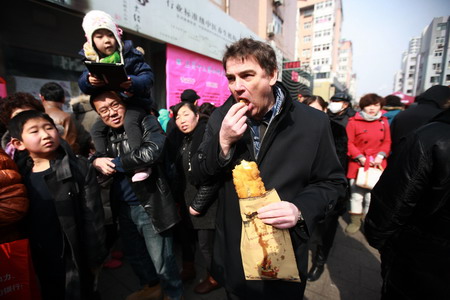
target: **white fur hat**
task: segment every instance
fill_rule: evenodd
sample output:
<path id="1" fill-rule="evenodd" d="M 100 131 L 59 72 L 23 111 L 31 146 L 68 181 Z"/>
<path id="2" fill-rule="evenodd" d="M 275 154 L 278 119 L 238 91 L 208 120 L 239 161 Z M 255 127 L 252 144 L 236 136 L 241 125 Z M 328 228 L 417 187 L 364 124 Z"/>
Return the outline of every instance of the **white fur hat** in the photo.
<path id="1" fill-rule="evenodd" d="M 92 10 L 86 14 L 83 20 L 82 25 L 84 31 L 88 42 L 91 46 L 95 49 L 94 45 L 92 41 L 92 36 L 95 31 L 99 29 L 107 29 L 113 33 L 118 45 L 120 52 L 122 52 L 122 43 L 121 39 L 122 31 L 115 23 L 112 17 L 108 14 L 102 11 L 98 10 Z"/>

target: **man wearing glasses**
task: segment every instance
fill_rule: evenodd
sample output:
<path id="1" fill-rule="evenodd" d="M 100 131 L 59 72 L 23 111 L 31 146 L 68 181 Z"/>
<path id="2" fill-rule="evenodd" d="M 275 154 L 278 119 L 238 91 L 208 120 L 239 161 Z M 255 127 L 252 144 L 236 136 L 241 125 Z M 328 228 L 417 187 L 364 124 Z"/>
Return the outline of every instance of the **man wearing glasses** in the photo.
<path id="1" fill-rule="evenodd" d="M 114 181 L 111 187 L 111 199 L 113 211 L 118 216 L 121 237 L 125 254 L 139 279 L 143 288 L 131 295 L 126 299 L 160 299 L 163 291 L 167 299 L 182 299 L 182 283 L 180 279 L 178 269 L 172 249 L 172 228 L 179 220 L 174 201 L 165 178 L 161 162 L 161 157 L 165 140 L 165 136 L 156 118 L 150 114 L 145 117 L 140 124 L 143 135 L 141 144 L 139 148 L 131 150 L 126 132 L 123 127 L 126 109 L 121 98 L 116 92 L 108 91 L 91 96 L 90 102 L 108 128 L 107 141 L 107 157 L 94 157 L 93 166 L 104 175 L 113 176 Z M 132 182 L 133 171 L 145 167 L 152 167 L 152 173 L 145 181 Z"/>

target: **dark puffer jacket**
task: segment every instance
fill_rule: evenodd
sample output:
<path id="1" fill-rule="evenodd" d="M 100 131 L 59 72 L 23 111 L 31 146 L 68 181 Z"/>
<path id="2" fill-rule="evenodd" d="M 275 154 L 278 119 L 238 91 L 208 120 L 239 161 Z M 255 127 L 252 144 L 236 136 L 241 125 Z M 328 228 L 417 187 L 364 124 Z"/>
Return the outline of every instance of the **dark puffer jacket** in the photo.
<path id="1" fill-rule="evenodd" d="M 150 66 L 145 62 L 143 53 L 134 48 L 132 41 L 126 40 L 123 47 L 123 54 L 125 69 L 127 74 L 131 79 L 132 85 L 128 91 L 135 96 L 128 99 L 144 109 L 151 109 L 151 90 L 154 80 L 154 75 Z M 98 92 L 103 88 L 98 88 L 91 85 L 88 80 L 89 71 L 86 69 L 79 78 L 78 83 L 81 91 L 86 94 L 91 95 Z M 84 57 L 84 51 L 82 50 L 78 53 Z"/>
<path id="2" fill-rule="evenodd" d="M 204 186 L 198 186 L 194 185 L 190 182 L 191 172 L 190 168 L 192 157 L 196 152 L 202 140 L 205 130 L 208 118 L 201 118 L 193 132 L 185 136 L 182 143 L 177 152 L 177 156 L 175 160 L 178 176 L 180 180 L 178 188 L 182 190 L 179 194 L 184 200 L 182 214 L 183 212 L 183 217 L 186 221 L 190 220 L 189 224 L 195 229 L 215 229 L 215 218 L 217 210 L 217 195 L 218 187 L 214 185 Z M 198 216 L 193 216 L 188 213 L 189 209 L 190 205 L 197 211 L 203 214 Z M 202 197 L 202 201 L 198 200 Z"/>
<path id="3" fill-rule="evenodd" d="M 450 110 L 446 110 L 427 125 L 420 128 L 407 138 L 390 160 L 387 168 L 372 192 L 372 200 L 365 224 L 365 232 L 370 245 L 380 250 L 382 261 L 382 270 L 384 277 L 384 293 L 392 299 L 450 299 L 450 135 Z"/>
<path id="4" fill-rule="evenodd" d="M 53 198 L 59 222 L 69 245 L 71 259 L 66 260 L 66 274 L 68 274 L 66 282 L 66 297 L 72 299 L 87 299 L 85 293 L 91 289 L 91 271 L 101 266 L 107 254 L 105 246 L 104 215 L 100 194 L 100 188 L 97 182 L 95 170 L 92 165 L 83 157 L 75 157 L 65 140 L 61 140 L 61 145 L 57 151 L 57 158 L 51 162 L 51 172 L 44 177 L 49 190 Z M 16 153 L 15 157 L 20 171 L 24 177 L 31 172 L 33 165 L 32 159 L 27 155 L 20 155 Z M 30 239 L 33 235 L 33 228 L 28 228 Z M 30 208 L 29 215 L 34 212 Z M 21 150 L 22 154 L 27 152 Z"/>
<path id="5" fill-rule="evenodd" d="M 151 219 L 156 232 L 162 232 L 174 226 L 180 219 L 168 184 L 166 180 L 163 165 L 163 150 L 166 138 L 156 118 L 152 115 L 148 115 L 142 120 L 141 125 L 143 134 L 142 138 L 142 142 L 139 148 L 131 150 L 128 141 L 127 135 L 123 128 L 117 129 L 109 128 L 107 139 L 107 153 L 109 157 L 120 157 L 121 164 L 126 173 L 133 190 L 141 204 L 145 208 Z M 146 180 L 138 182 L 131 182 L 131 178 L 135 170 L 150 166 L 152 170 L 150 177 Z M 113 203 L 117 204 L 120 200 L 116 195 L 112 194 Z M 113 204 L 113 208 L 117 207 Z"/>

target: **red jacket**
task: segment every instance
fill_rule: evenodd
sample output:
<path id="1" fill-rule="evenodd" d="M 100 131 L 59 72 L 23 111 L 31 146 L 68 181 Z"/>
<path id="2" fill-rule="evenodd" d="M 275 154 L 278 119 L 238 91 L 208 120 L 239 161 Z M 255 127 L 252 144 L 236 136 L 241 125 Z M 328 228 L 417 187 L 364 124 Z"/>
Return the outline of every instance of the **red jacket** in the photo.
<path id="1" fill-rule="evenodd" d="M 379 119 L 374 121 L 366 121 L 358 112 L 354 117 L 350 118 L 346 129 L 348 137 L 348 155 L 350 158 L 347 177 L 351 179 L 356 177 L 358 169 L 360 165 L 355 159 L 361 155 L 365 156 L 368 161 L 371 155 L 374 160 L 378 153 L 382 153 L 386 157 L 390 154 L 391 140 L 388 119 L 383 116 Z M 386 169 L 387 163 L 385 158 L 382 162 L 382 167 Z"/>
<path id="2" fill-rule="evenodd" d="M 21 176 L 16 165 L 8 155 L 0 147 L 0 243 L 3 243 L 13 241 L 22 238 L 22 237 L 18 229 L 18 223 L 25 215 L 28 209 L 29 202 L 27 196 L 26 188 L 22 183 Z"/>

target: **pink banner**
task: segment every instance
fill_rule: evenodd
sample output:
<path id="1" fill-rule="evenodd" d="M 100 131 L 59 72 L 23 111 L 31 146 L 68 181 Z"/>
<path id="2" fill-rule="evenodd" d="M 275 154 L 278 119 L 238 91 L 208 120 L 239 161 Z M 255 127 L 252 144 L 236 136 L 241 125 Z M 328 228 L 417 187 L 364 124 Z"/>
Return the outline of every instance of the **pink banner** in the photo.
<path id="1" fill-rule="evenodd" d="M 193 52 L 168 44 L 167 45 L 166 80 L 167 98 L 167 108 L 180 102 L 180 95 L 186 89 L 194 89 L 201 98 L 197 101 L 199 106 L 206 101 L 213 104 L 217 107 L 223 104 L 230 95 L 228 88 L 228 83 L 221 62 Z"/>

